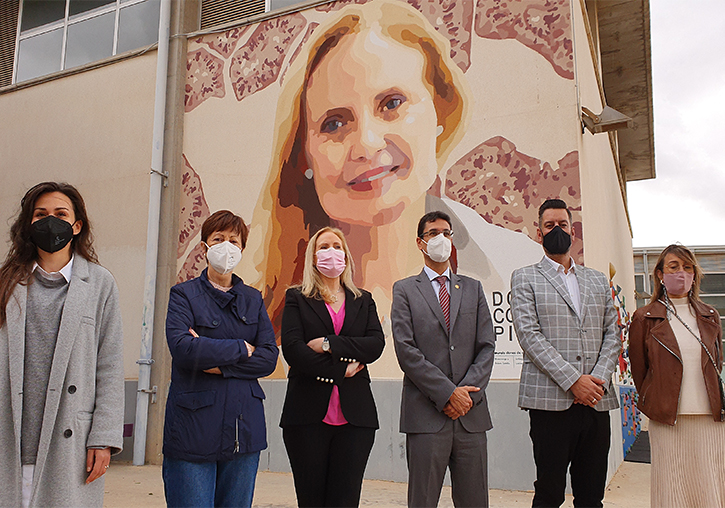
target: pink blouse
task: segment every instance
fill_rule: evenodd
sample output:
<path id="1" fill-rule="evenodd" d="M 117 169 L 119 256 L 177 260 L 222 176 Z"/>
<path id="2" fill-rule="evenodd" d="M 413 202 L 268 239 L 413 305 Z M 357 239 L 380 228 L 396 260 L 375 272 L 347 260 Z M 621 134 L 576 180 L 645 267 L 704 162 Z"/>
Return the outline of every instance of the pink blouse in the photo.
<path id="1" fill-rule="evenodd" d="M 340 403 L 339 390 L 337 385 L 334 385 L 330 398 L 327 412 L 323 420 L 323 422 L 329 425 L 340 426 L 348 423 L 343 414 Z M 336 314 L 330 305 L 326 303 L 326 306 L 331 317 L 335 334 L 339 335 L 343 325 L 345 316 L 345 306 L 344 304 Z"/>

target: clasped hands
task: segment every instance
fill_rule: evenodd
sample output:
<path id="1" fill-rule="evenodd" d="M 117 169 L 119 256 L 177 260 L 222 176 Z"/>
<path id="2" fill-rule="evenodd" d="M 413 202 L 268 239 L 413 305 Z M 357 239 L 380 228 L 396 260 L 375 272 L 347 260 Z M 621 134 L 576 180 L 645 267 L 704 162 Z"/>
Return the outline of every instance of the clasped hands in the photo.
<path id="1" fill-rule="evenodd" d="M 603 387 L 606 381 L 587 374 L 583 374 L 571 387 L 570 389 L 575 398 L 574 403 L 581 404 L 594 408 L 604 395 L 604 389 Z"/>
<path id="2" fill-rule="evenodd" d="M 464 415 L 473 407 L 473 402 L 469 394 L 471 392 L 476 392 L 480 391 L 480 387 L 464 385 L 464 386 L 456 387 L 450 397 L 443 409 L 443 411 L 447 416 L 453 420 L 455 420 Z"/>
<path id="3" fill-rule="evenodd" d="M 251 357 L 256 348 L 256 347 L 249 343 L 244 341 L 247 351 L 249 357 Z M 207 369 L 202 372 L 212 374 L 221 375 L 222 373 L 218 367 Z M 191 328 L 189 328 L 189 332 L 193 337 L 197 338 L 200 336 Z"/>
<path id="4" fill-rule="evenodd" d="M 345 374 L 345 377 L 352 377 L 362 370 L 366 366 L 358 361 L 348 363 Z M 326 352 L 321 348 L 325 337 L 321 337 L 310 340 L 306 345 L 315 352 L 323 354 Z"/>

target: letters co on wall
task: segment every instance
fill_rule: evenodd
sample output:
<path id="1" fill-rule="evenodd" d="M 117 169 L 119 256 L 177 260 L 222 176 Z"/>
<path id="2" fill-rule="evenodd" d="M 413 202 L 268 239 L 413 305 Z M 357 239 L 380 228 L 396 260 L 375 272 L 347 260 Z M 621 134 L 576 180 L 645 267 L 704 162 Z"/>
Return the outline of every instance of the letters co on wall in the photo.
<path id="1" fill-rule="evenodd" d="M 338 1 L 223 32 L 193 37 L 189 42 L 185 106 L 184 171 L 178 253 L 179 281 L 198 275 L 205 265 L 199 242 L 200 226 L 211 211 L 227 208 L 243 216 L 252 229 L 238 275 L 262 291 L 275 325 L 279 324 L 286 287 L 300 281 L 305 242 L 320 227 L 331 225 L 341 228 L 348 237 L 356 270 L 356 283 L 373 293 L 389 339 L 392 282 L 420 271 L 423 262 L 415 243 L 417 221 L 425 211 L 446 210 L 453 222 L 455 251 L 452 259 L 456 271 L 481 279 L 486 291 L 498 339 L 494 378 L 518 378 L 522 358 L 511 323 L 509 281 L 513 269 L 540 260 L 543 251 L 536 242 L 537 210 L 544 198 L 561 197 L 573 208 L 575 227 L 581 232 L 581 207 L 573 56 L 570 0 L 534 0 L 501 2 L 492 0 L 371 0 L 367 2 Z M 388 347 L 382 360 L 372 366 L 373 375 L 390 376 L 396 371 L 393 348 Z M 584 245 L 577 239 L 573 250 L 576 261 L 582 262 Z"/>

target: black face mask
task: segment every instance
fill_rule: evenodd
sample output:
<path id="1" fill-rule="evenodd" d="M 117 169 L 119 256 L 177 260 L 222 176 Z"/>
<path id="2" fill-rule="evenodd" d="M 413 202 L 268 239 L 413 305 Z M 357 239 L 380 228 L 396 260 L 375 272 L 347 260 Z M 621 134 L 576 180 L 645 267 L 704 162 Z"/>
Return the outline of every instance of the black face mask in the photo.
<path id="1" fill-rule="evenodd" d="M 543 238 L 543 246 L 548 253 L 555 255 L 564 254 L 570 250 L 572 239 L 571 235 L 565 232 L 561 227 L 557 225 L 548 233 Z"/>
<path id="2" fill-rule="evenodd" d="M 49 253 L 54 253 L 64 248 L 73 239 L 73 226 L 67 222 L 54 216 L 49 215 L 31 224 L 31 239 L 38 248 Z"/>

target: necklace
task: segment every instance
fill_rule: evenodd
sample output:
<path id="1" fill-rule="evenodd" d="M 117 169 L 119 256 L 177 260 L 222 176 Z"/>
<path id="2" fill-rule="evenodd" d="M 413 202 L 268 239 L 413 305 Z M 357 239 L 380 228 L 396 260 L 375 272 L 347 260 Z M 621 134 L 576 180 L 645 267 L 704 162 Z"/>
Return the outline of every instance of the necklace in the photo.
<path id="1" fill-rule="evenodd" d="M 330 297 L 332 301 L 332 303 L 337 303 L 338 299 L 338 297 L 337 295 L 342 293 L 344 294 L 342 287 L 339 287 L 336 293 L 330 295 Z"/>

